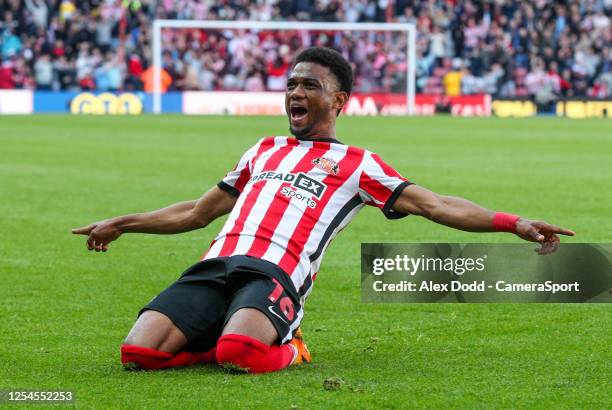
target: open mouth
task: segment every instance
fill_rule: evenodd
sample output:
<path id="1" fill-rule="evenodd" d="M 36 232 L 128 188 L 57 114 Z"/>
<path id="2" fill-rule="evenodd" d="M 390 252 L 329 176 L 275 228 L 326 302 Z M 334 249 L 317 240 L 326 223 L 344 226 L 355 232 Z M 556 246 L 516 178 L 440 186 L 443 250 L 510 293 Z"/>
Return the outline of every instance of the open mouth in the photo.
<path id="1" fill-rule="evenodd" d="M 294 123 L 300 122 L 306 118 L 308 112 L 307 108 L 300 106 L 292 106 L 291 108 L 290 106 L 290 111 L 291 121 Z"/>

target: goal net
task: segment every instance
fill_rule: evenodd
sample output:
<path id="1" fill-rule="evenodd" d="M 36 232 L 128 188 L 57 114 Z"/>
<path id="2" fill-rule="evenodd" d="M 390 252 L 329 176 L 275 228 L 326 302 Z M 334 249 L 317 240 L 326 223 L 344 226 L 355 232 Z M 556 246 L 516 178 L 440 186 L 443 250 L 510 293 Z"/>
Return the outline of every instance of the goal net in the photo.
<path id="1" fill-rule="evenodd" d="M 353 94 L 345 110 L 349 113 L 378 114 L 377 101 L 387 101 L 386 114 L 411 115 L 415 113 L 415 85 L 416 29 L 411 23 L 346 23 L 167 20 L 154 20 L 153 25 L 153 113 L 162 114 L 162 93 L 168 88 L 169 78 L 173 79 L 173 89 L 183 92 L 183 112 L 194 114 L 212 113 L 217 114 L 279 114 L 284 104 L 280 94 L 284 91 L 289 67 L 298 51 L 311 46 L 323 46 L 336 49 L 351 62 L 355 76 Z"/>

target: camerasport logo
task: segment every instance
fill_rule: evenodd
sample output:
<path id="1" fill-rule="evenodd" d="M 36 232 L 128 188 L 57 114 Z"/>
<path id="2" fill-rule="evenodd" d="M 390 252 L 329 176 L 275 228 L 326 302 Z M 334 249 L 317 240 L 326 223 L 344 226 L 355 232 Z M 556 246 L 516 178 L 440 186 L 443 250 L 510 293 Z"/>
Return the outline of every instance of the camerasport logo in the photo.
<path id="1" fill-rule="evenodd" d="M 312 164 L 316 166 L 316 167 L 325 171 L 332 174 L 337 175 L 339 172 L 339 165 L 334 161 L 330 159 L 323 157 L 319 157 L 321 158 L 315 158 L 312 162 Z"/>

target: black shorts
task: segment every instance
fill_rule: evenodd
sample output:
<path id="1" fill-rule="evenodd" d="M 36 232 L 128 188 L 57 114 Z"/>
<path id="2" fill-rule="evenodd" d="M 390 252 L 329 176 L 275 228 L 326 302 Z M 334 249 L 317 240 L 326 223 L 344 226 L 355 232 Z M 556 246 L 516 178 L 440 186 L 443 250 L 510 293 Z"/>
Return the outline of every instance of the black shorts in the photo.
<path id="1" fill-rule="evenodd" d="M 169 317 L 174 324 L 184 333 L 188 341 L 187 349 L 195 351 L 207 351 L 215 346 L 224 326 L 232 315 L 241 308 L 255 308 L 262 312 L 271 320 L 279 335 L 278 343 L 285 343 L 291 339 L 299 324 L 303 315 L 299 300 L 287 275 L 277 266 L 264 260 L 247 256 L 230 256 L 211 259 L 199 262 L 186 270 L 177 281 L 164 290 L 139 312 L 139 316 L 146 310 L 158 311 Z"/>

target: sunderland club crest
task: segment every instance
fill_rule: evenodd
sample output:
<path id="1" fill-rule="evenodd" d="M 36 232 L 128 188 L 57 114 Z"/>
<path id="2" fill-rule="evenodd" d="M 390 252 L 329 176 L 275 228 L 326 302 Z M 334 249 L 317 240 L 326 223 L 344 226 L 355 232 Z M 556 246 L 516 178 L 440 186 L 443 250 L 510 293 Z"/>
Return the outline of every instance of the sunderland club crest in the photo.
<path id="1" fill-rule="evenodd" d="M 323 157 L 318 157 L 320 158 L 315 158 L 312 162 L 316 167 L 325 171 L 329 173 L 331 173 L 335 175 L 339 173 L 339 168 L 338 164 L 334 161 L 330 159 Z"/>

